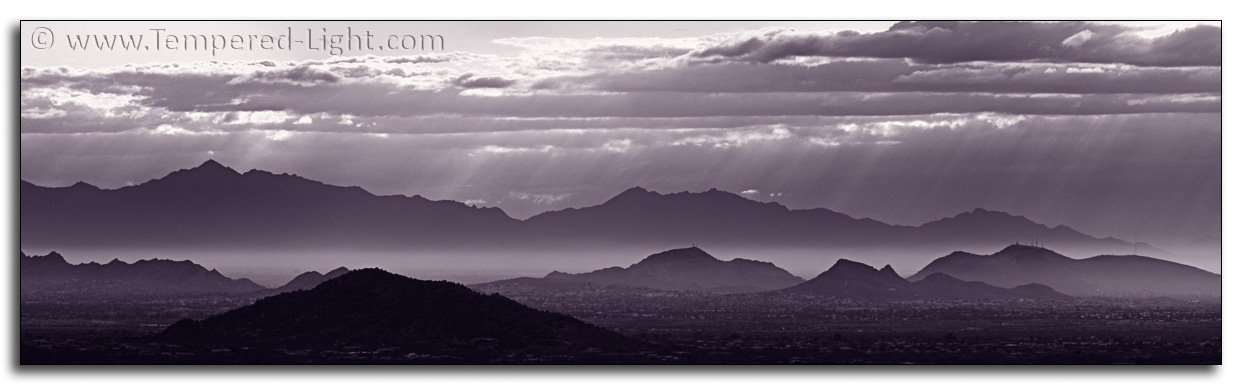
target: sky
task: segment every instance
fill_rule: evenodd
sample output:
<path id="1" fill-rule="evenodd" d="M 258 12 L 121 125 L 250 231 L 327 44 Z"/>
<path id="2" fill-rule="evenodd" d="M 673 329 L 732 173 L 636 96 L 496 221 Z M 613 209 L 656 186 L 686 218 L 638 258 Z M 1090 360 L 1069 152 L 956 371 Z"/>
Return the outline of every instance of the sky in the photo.
<path id="1" fill-rule="evenodd" d="M 81 181 L 109 189 L 136 184 L 213 159 L 241 171 L 253 169 L 292 173 L 331 184 L 360 186 L 376 194 L 418 195 L 499 208 L 520 219 L 551 210 L 598 204 L 634 185 L 663 193 L 719 189 L 796 208 L 820 207 L 895 224 L 919 224 L 980 207 L 1018 214 L 1049 225 L 1063 224 L 1093 235 L 1185 244 L 1221 236 L 1222 161 L 1220 24 L 1077 22 L 581 22 L 257 23 L 61 22 L 21 24 L 20 178 L 39 185 L 66 186 Z M 317 38 L 366 30 L 378 35 L 442 35 L 443 49 L 353 50 L 336 55 L 310 48 Z M 311 43 L 287 49 L 172 50 L 188 35 L 285 35 Z M 73 38 L 114 34 L 143 36 L 144 49 L 71 49 Z"/>

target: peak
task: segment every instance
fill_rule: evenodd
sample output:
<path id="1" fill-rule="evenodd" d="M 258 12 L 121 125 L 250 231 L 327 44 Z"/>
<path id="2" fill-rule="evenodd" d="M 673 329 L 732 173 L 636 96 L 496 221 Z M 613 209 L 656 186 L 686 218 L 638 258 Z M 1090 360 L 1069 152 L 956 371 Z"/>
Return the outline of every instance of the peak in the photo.
<path id="1" fill-rule="evenodd" d="M 649 190 L 645 189 L 641 187 L 632 187 L 622 192 L 613 198 L 613 200 L 624 198 L 640 197 L 644 196 L 653 195 L 658 195 Z"/>
<path id="2" fill-rule="evenodd" d="M 675 253 L 673 252 L 682 253 L 689 253 L 708 254 L 703 250 L 695 246 L 685 248 L 671 249 L 662 253 Z"/>
<path id="3" fill-rule="evenodd" d="M 240 173 L 212 159 L 209 159 L 198 166 L 188 170 L 199 172 L 205 172 L 234 175 L 241 175 Z"/>
<path id="4" fill-rule="evenodd" d="M 976 208 L 972 210 L 958 215 L 959 217 L 966 216 L 996 216 L 1013 217 L 1015 216 L 1006 212 L 990 210 L 982 208 Z"/>
<path id="5" fill-rule="evenodd" d="M 1027 245 L 1019 244 L 1014 244 L 1007 247 L 1000 251 L 1000 253 L 1016 252 L 1025 251 L 1034 251 L 1049 250 L 1043 247 Z"/>
<path id="6" fill-rule="evenodd" d="M 399 274 L 391 273 L 385 269 L 377 267 L 369 267 L 367 268 L 351 269 L 347 275 L 353 277 L 404 277 Z"/>
<path id="7" fill-rule="evenodd" d="M 84 189 L 97 190 L 99 189 L 95 186 L 90 184 L 82 181 L 79 181 L 70 186 L 70 188 L 75 189 Z"/>
<path id="8" fill-rule="evenodd" d="M 993 255 L 993 256 L 1011 254 L 1017 257 L 1022 258 L 1058 259 L 1072 259 L 1047 248 L 1027 245 L 1016 244 L 1009 246 Z"/>
<path id="9" fill-rule="evenodd" d="M 891 266 L 886 264 L 880 271 L 882 273 L 888 275 L 898 275 L 895 271 Z"/>
<path id="10" fill-rule="evenodd" d="M 365 282 L 376 283 L 388 280 L 400 279 L 405 277 L 377 268 L 366 268 L 364 269 L 352 270 L 338 277 L 343 280 L 358 282 Z"/>
<path id="11" fill-rule="evenodd" d="M 223 168 L 227 169 L 227 167 L 218 162 L 213 159 L 208 159 L 196 168 Z"/>
<path id="12" fill-rule="evenodd" d="M 52 261 L 57 261 L 63 263 L 67 263 L 63 257 L 58 253 L 54 251 L 50 251 L 47 255 L 41 256 L 28 256 L 22 252 L 22 257 L 26 258 L 43 260 Z"/>
<path id="13" fill-rule="evenodd" d="M 674 249 L 651 255 L 644 259 L 643 262 L 650 261 L 694 260 L 720 261 L 697 246 L 686 248 Z"/>
<path id="14" fill-rule="evenodd" d="M 842 258 L 837 260 L 837 261 L 827 272 L 848 272 L 861 271 L 874 272 L 877 270 L 868 265 Z"/>
<path id="15" fill-rule="evenodd" d="M 325 274 L 324 273 L 324 277 L 329 279 L 341 276 L 352 271 L 345 267 L 339 267 Z"/>

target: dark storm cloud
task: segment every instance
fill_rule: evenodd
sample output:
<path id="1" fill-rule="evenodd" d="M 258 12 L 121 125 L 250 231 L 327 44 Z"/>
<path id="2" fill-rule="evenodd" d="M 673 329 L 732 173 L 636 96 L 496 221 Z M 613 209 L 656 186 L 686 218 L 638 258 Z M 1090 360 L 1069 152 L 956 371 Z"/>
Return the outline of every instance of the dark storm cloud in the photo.
<path id="1" fill-rule="evenodd" d="M 304 85 L 311 85 L 321 83 L 337 83 L 341 78 L 332 73 L 321 70 L 307 64 L 303 64 L 292 68 L 281 69 L 277 70 L 259 71 L 235 78 L 230 82 L 239 83 L 255 82 L 264 83 L 288 83 Z"/>
<path id="2" fill-rule="evenodd" d="M 741 35 L 716 45 L 697 50 L 690 55 L 703 59 L 737 60 L 765 63 L 796 56 L 906 58 L 925 63 L 955 63 L 977 61 L 1037 61 L 1103 63 L 1120 63 L 1148 66 L 1221 66 L 1222 43 L 1220 27 L 1198 26 L 1177 31 L 1169 35 L 1148 39 L 1135 34 L 1137 28 L 1086 22 L 1031 23 L 1027 22 L 902 22 L 894 25 L 887 31 L 872 33 L 849 31 L 830 33 L 799 33 L 787 30 L 770 30 Z"/>
<path id="3" fill-rule="evenodd" d="M 454 85 L 465 88 L 504 88 L 512 85 L 517 81 L 496 76 L 474 76 L 474 74 L 467 73 L 455 78 L 452 82 Z"/>

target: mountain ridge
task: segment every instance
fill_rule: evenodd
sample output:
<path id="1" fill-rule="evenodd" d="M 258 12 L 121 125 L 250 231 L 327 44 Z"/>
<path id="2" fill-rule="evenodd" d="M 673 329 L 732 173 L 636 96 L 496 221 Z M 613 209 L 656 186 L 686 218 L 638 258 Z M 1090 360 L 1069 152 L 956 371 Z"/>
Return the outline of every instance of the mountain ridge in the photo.
<path id="1" fill-rule="evenodd" d="M 519 221 L 498 208 L 477 207 L 450 200 L 431 200 L 418 195 L 376 195 L 358 186 L 336 186 L 295 175 L 256 170 L 239 172 L 211 159 L 196 168 L 181 169 L 144 183 L 113 189 L 101 189 L 82 183 L 60 188 L 41 187 L 22 180 L 20 195 L 22 244 L 45 248 L 86 247 L 161 247 L 383 250 L 489 248 L 501 249 L 553 247 L 587 249 L 617 245 L 639 249 L 697 242 L 731 248 L 858 249 L 903 248 L 913 250 L 960 248 L 966 246 L 988 248 L 1034 237 L 1070 250 L 1084 249 L 1095 255 L 1100 250 L 1128 249 L 1134 245 L 1117 239 L 1093 237 L 1064 226 L 1045 226 L 1022 216 L 979 209 L 914 226 L 888 224 L 869 218 L 857 218 L 825 208 L 792 209 L 775 202 L 761 202 L 713 188 L 706 191 L 663 194 L 639 187 L 630 188 L 598 205 L 550 211 Z"/>
<path id="2" fill-rule="evenodd" d="M 912 282 L 900 276 L 889 266 L 877 269 L 865 264 L 845 259 L 838 259 L 834 265 L 818 276 L 801 284 L 776 291 L 780 293 L 796 294 L 867 300 L 903 300 L 926 299 L 953 300 L 974 299 L 997 300 L 1029 299 L 1046 300 L 1064 300 L 1072 298 L 1042 284 L 1030 284 L 1008 289 L 976 281 L 967 281 L 945 274 L 937 273 Z"/>
<path id="3" fill-rule="evenodd" d="M 78 264 L 70 264 L 58 253 L 53 251 L 43 256 L 29 256 L 20 251 L 20 279 L 23 291 L 32 293 L 47 288 L 58 288 L 66 290 L 113 290 L 117 289 L 158 292 L 165 291 L 209 293 L 213 292 L 234 294 L 254 292 L 268 289 L 245 278 L 233 279 L 225 276 L 215 269 L 208 269 L 189 260 L 146 259 L 128 263 L 116 259 L 104 264 L 93 262 Z"/>
<path id="4" fill-rule="evenodd" d="M 663 290 L 696 291 L 728 293 L 769 291 L 800 283 L 802 279 L 771 263 L 738 258 L 727 261 L 720 260 L 697 247 L 666 250 L 651 255 L 627 267 L 615 266 L 579 274 L 572 274 L 554 271 L 541 278 L 526 277 L 485 283 L 476 286 L 518 283 L 550 287 L 570 287 L 583 284 L 635 286 Z"/>
<path id="5" fill-rule="evenodd" d="M 1221 276 L 1198 268 L 1162 259 L 1135 255 L 1101 255 L 1080 259 L 1071 258 L 1043 247 L 1020 245 L 1012 245 L 992 254 L 984 255 L 962 252 L 957 252 L 935 259 L 909 279 L 920 279 L 935 273 L 941 273 L 962 279 L 982 282 L 1001 287 L 1011 287 L 1033 283 L 1048 285 L 1058 291 L 1073 295 L 1129 296 L 1220 296 Z"/>

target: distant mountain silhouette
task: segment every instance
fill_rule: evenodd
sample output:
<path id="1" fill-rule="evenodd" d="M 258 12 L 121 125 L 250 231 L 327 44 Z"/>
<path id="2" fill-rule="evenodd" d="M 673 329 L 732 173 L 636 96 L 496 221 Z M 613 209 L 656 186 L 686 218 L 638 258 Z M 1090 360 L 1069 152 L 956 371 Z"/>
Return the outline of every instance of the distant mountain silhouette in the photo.
<path id="1" fill-rule="evenodd" d="M 1012 289 L 1001 288 L 981 282 L 966 282 L 944 274 L 936 274 L 913 283 L 901 277 L 889 265 L 879 270 L 857 262 L 841 259 L 828 270 L 807 282 L 779 291 L 787 293 L 868 300 L 930 299 L 1069 299 L 1067 295 L 1059 293 L 1045 286 L 1034 284 Z"/>
<path id="2" fill-rule="evenodd" d="M 575 288 L 581 284 L 637 286 L 665 290 L 681 290 L 732 293 L 768 291 L 788 287 L 804 281 L 771 263 L 742 259 L 723 261 L 696 247 L 665 251 L 652 255 L 626 268 L 613 267 L 580 274 L 553 272 L 542 278 L 524 278 L 494 282 L 499 284 L 520 282 L 547 288 L 561 287 Z"/>
<path id="3" fill-rule="evenodd" d="M 1035 283 L 1023 285 L 1008 289 L 990 285 L 977 281 L 968 282 L 940 273 L 935 273 L 913 283 L 914 287 L 928 297 L 971 299 L 1024 298 L 1029 299 L 1068 299 L 1072 297 L 1056 291 L 1050 287 Z"/>
<path id="4" fill-rule="evenodd" d="M 337 187 L 292 175 L 253 170 L 241 174 L 212 160 L 199 166 L 137 185 L 107 191 L 84 183 L 61 188 L 48 188 L 21 181 L 21 242 L 32 247 L 119 247 L 274 248 L 346 248 L 351 250 L 486 247 L 537 249 L 563 248 L 590 249 L 609 245 L 628 248 L 660 247 L 692 241 L 726 247 L 876 250 L 898 248 L 923 251 L 973 247 L 999 247 L 1020 240 L 1034 239 L 1069 250 L 1123 250 L 1132 247 L 1122 240 L 1095 238 L 1062 226 L 1048 227 L 1018 216 L 980 209 L 918 226 L 898 226 L 821 209 L 793 210 L 776 203 L 762 203 L 716 189 L 695 193 L 662 194 L 635 187 L 597 206 L 548 212 L 520 221 L 495 208 L 478 208 L 453 201 L 433 201 L 417 196 L 376 196 L 358 187 Z"/>
<path id="5" fill-rule="evenodd" d="M 865 299 L 890 299 L 913 298 L 917 297 L 917 291 L 910 282 L 901 277 L 888 265 L 881 269 L 876 269 L 864 264 L 840 258 L 831 268 L 818 276 L 801 284 L 782 290 L 782 292 Z"/>
<path id="6" fill-rule="evenodd" d="M 963 252 L 956 252 L 935 260 L 909 278 L 916 281 L 940 272 L 964 280 L 979 281 L 1002 287 L 1012 287 L 1033 283 L 1044 284 L 1060 292 L 1077 296 L 1221 296 L 1221 276 L 1193 267 L 1158 259 L 1133 255 L 1104 255 L 1083 259 L 1073 259 L 1045 248 L 1019 245 L 1013 245 L 991 255 L 979 255 Z"/>
<path id="7" fill-rule="evenodd" d="M 273 294 L 283 293 L 300 290 L 310 290 L 324 282 L 348 273 L 350 270 L 344 267 L 340 267 L 325 274 L 314 271 L 304 273 L 297 276 L 284 285 L 278 288 L 272 289 Z"/>
<path id="8" fill-rule="evenodd" d="M 197 345 L 231 345 L 281 347 L 320 347 L 343 343 L 372 347 L 397 346 L 423 352 L 450 350 L 468 350 L 481 343 L 505 349 L 519 349 L 544 346 L 576 352 L 589 348 L 605 350 L 624 350 L 636 347 L 640 344 L 615 333 L 564 315 L 532 309 L 499 295 L 484 295 L 458 284 L 441 281 L 422 281 L 375 269 L 363 269 L 352 271 L 322 283 L 312 289 L 275 295 L 201 321 L 182 320 L 169 327 L 156 338 L 162 340 Z"/>
<path id="9" fill-rule="evenodd" d="M 524 229 L 534 234 L 557 234 L 564 239 L 605 241 L 628 240 L 679 242 L 689 239 L 716 244 L 744 244 L 755 243 L 787 246 L 829 244 L 867 244 L 884 240 L 893 241 L 903 229 L 868 219 L 857 219 L 825 209 L 791 210 L 777 203 L 761 203 L 730 193 L 714 189 L 699 193 L 661 194 L 636 187 L 625 191 L 601 205 L 542 213 L 524 221 Z"/>
<path id="10" fill-rule="evenodd" d="M 229 247 L 309 248 L 326 246 L 382 248 L 415 245 L 438 246 L 480 241 L 478 234 L 508 234 L 518 222 L 495 208 L 474 208 L 458 202 L 429 200 L 418 196 L 376 196 L 358 187 L 337 187 L 292 175 L 253 170 L 242 174 L 211 160 L 195 168 L 173 172 L 165 177 L 134 186 L 104 190 L 82 183 L 63 188 L 39 187 L 23 181 L 21 185 L 21 231 L 23 244 L 53 247 L 76 246 L 179 247 Z"/>
<path id="11" fill-rule="evenodd" d="M 34 256 L 20 255 L 20 279 L 23 292 L 45 289 L 68 290 L 179 292 L 225 293 L 241 293 L 252 292 L 267 289 L 247 279 L 231 279 L 214 270 L 209 270 L 190 261 L 154 260 L 141 260 L 131 264 L 117 260 L 104 264 L 94 262 L 83 264 L 70 264 L 58 253 L 52 252 L 44 256 Z"/>

